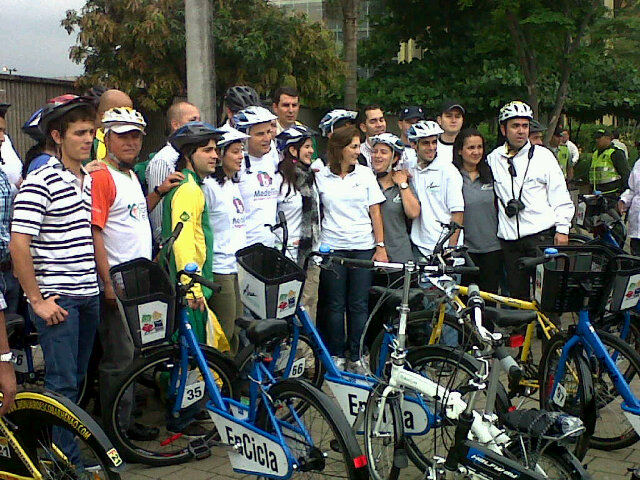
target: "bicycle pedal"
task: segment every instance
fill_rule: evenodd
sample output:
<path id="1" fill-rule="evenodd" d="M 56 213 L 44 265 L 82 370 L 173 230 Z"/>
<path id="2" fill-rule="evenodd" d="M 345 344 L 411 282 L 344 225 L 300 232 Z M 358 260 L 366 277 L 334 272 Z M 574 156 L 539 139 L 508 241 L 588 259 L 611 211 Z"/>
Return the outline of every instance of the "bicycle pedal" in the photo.
<path id="1" fill-rule="evenodd" d="M 396 448 L 394 451 L 393 466 L 400 469 L 408 468 L 408 456 L 406 450 L 403 448 Z"/>
<path id="2" fill-rule="evenodd" d="M 208 442 L 201 438 L 197 438 L 188 443 L 188 450 L 191 454 L 196 460 L 201 460 L 207 458 L 211 455 L 211 448 Z"/>

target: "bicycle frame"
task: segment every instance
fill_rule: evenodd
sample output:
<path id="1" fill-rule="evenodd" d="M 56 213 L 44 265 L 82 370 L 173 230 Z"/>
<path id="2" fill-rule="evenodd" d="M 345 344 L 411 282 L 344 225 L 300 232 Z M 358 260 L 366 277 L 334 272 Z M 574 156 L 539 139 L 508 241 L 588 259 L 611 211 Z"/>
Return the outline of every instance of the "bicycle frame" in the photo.
<path id="1" fill-rule="evenodd" d="M 554 399 L 558 385 L 558 379 L 563 377 L 569 355 L 572 349 L 579 345 L 589 353 L 593 354 L 603 364 L 617 391 L 623 399 L 622 409 L 637 433 L 640 434 L 640 401 L 631 390 L 623 375 L 618 368 L 590 322 L 588 310 L 584 309 L 579 312 L 579 319 L 575 334 L 568 340 L 562 350 L 550 395 L 550 399 Z"/>

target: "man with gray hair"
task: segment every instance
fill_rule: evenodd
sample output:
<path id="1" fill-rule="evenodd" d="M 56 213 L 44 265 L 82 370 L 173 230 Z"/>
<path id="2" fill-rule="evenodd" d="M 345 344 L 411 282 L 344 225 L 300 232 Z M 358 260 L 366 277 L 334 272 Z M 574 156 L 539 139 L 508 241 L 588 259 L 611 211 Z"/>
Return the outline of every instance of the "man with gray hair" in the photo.
<path id="1" fill-rule="evenodd" d="M 179 154 L 168 142 L 162 149 L 157 152 L 149 162 L 146 169 L 146 177 L 149 195 L 154 193 L 160 197 L 164 196 L 165 192 L 160 191 L 159 188 L 171 174 L 172 175 L 171 182 L 172 188 L 176 186 L 183 180 L 184 176 L 179 172 L 175 172 Z M 185 101 L 181 101 L 172 105 L 167 112 L 167 124 L 169 135 L 188 122 L 200 121 L 200 110 L 194 105 Z M 161 240 L 161 236 L 163 212 L 163 206 L 161 201 L 150 212 L 150 218 L 154 243 L 158 244 Z"/>

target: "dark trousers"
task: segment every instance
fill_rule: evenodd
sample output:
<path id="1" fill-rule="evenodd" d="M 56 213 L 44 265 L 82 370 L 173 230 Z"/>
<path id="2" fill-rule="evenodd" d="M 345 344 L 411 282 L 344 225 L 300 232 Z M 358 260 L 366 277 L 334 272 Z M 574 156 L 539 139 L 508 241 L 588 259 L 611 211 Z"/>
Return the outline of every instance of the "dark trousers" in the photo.
<path id="1" fill-rule="evenodd" d="M 546 245 L 553 245 L 555 232 L 555 227 L 547 230 L 515 240 L 500 240 L 504 256 L 504 260 L 506 268 L 508 285 L 511 297 L 528 301 L 531 297 L 530 290 L 530 282 L 533 274 L 519 269 L 516 264 L 519 259 L 525 257 L 535 257 L 540 255 L 536 247 Z"/>
<path id="2" fill-rule="evenodd" d="M 640 256 L 640 238 L 631 238 L 630 241 L 630 247 L 632 255 L 636 256 Z"/>
<path id="3" fill-rule="evenodd" d="M 462 285 L 469 285 L 471 282 L 477 284 L 481 291 L 483 291 L 497 294 L 503 274 L 504 263 L 502 250 L 485 253 L 473 253 L 469 252 L 469 255 L 475 264 L 480 270 L 478 274 L 466 274 L 462 276 Z"/>
<path id="4" fill-rule="evenodd" d="M 372 270 L 333 265 L 331 270 L 322 269 L 320 277 L 321 296 L 323 300 L 323 317 L 318 317 L 316 322 L 320 333 L 331 355 L 343 357 L 348 343 L 350 359 L 355 362 L 358 358 L 360 341 L 368 315 L 368 303 L 369 291 L 372 281 Z M 336 250 L 333 254 L 343 257 L 359 259 L 371 259 L 374 254 L 373 250 Z M 347 325 L 348 331 L 346 337 L 344 325 L 345 312 L 347 315 Z"/>

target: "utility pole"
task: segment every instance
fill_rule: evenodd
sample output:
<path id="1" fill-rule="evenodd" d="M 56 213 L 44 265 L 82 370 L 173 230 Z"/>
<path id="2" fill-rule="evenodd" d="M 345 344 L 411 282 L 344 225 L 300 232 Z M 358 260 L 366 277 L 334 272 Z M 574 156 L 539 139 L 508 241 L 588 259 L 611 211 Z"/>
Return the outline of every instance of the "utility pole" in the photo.
<path id="1" fill-rule="evenodd" d="M 186 55 L 187 77 L 187 94 L 188 100 L 200 109 L 202 119 L 214 125 L 217 123 L 216 112 L 215 65 L 213 30 L 212 26 L 213 14 L 213 0 L 185 0 Z"/>

